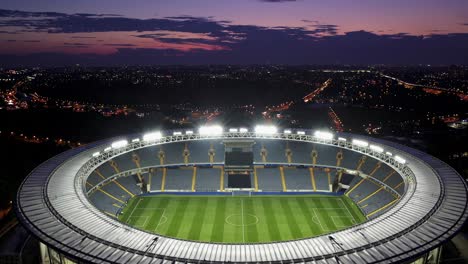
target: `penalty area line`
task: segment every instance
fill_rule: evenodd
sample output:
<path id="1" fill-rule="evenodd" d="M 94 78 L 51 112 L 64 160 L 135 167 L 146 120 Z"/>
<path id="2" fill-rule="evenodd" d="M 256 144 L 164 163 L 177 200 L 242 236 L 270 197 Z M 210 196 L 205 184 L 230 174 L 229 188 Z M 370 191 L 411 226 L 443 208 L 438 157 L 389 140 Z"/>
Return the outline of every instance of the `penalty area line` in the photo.
<path id="1" fill-rule="evenodd" d="M 136 205 L 135 206 L 132 210 L 129 216 L 130 217 L 128 217 L 126 222 L 128 223 L 129 220 L 132 216 L 135 210 L 138 206 L 142 199 L 143 198 L 139 198 L 139 200 L 138 200 Z"/>
<path id="2" fill-rule="evenodd" d="M 154 232 L 157 232 L 157 230 L 161 223 L 161 221 L 165 216 L 165 210 L 166 210 L 164 207 L 163 211 L 162 215 L 161 215 L 157 225 L 154 230 Z"/>

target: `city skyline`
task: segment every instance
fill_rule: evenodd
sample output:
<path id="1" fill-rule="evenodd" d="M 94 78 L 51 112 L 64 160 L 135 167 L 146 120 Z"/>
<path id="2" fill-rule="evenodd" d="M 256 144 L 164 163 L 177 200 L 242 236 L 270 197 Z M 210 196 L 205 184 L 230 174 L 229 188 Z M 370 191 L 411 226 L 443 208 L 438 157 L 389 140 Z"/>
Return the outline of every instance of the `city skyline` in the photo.
<path id="1" fill-rule="evenodd" d="M 248 0 L 232 2 L 224 1 L 160 1 L 156 2 L 143 0 L 130 3 L 123 1 L 103 2 L 82 1 L 78 2 L 66 1 L 55 3 L 47 0 L 40 3 L 25 0 L 1 4 L 0 9 L 0 56 L 3 66 L 16 65 L 57 66 L 75 64 L 93 65 L 216 64 L 423 64 L 464 64 L 468 58 L 468 16 L 463 10 L 468 10 L 468 3 L 460 0 L 440 1 L 398 1 L 386 2 L 364 1 L 357 3 L 341 0 L 323 2 L 282 0 Z"/>

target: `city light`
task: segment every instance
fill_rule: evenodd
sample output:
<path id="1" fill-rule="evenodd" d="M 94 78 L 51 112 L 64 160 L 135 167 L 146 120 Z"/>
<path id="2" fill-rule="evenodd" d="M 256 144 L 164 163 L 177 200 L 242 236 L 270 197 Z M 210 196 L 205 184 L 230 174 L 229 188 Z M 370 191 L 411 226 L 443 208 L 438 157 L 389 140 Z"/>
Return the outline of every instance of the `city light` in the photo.
<path id="1" fill-rule="evenodd" d="M 255 133 L 260 134 L 269 135 L 277 133 L 277 127 L 272 125 L 257 125 L 255 128 Z"/>
<path id="2" fill-rule="evenodd" d="M 405 164 L 406 162 L 406 160 L 401 157 L 397 155 L 394 157 L 395 161 L 397 161 L 398 163 Z"/>
<path id="3" fill-rule="evenodd" d="M 162 136 L 161 132 L 154 132 L 150 133 L 143 135 L 143 140 L 146 141 L 154 141 L 158 140 L 162 138 Z"/>
<path id="4" fill-rule="evenodd" d="M 100 155 L 100 152 L 96 152 L 91 155 L 94 157 L 96 157 Z"/>
<path id="5" fill-rule="evenodd" d="M 134 143 L 138 142 L 141 140 L 138 138 L 133 139 L 131 142 Z"/>
<path id="6" fill-rule="evenodd" d="M 173 136 L 177 136 L 182 135 L 182 132 L 178 131 L 174 132 L 173 131 Z"/>
<path id="7" fill-rule="evenodd" d="M 386 152 L 386 155 L 390 156 L 394 155 L 390 152 Z"/>
<path id="8" fill-rule="evenodd" d="M 187 135 L 192 135 L 193 133 L 193 131 L 191 130 L 189 130 L 184 133 Z"/>
<path id="9" fill-rule="evenodd" d="M 126 140 L 120 140 L 115 142 L 114 141 L 111 145 L 111 148 L 115 149 L 124 147 L 128 145 L 128 141 Z"/>
<path id="10" fill-rule="evenodd" d="M 347 139 L 342 137 L 338 137 L 339 142 L 340 141 L 342 141 L 346 142 L 347 140 Z"/>
<path id="11" fill-rule="evenodd" d="M 352 140 L 352 144 L 360 147 L 368 147 L 369 143 L 365 141 L 354 139 Z"/>
<path id="12" fill-rule="evenodd" d="M 205 136 L 211 136 L 220 135 L 223 133 L 223 129 L 221 126 L 217 125 L 213 125 L 209 126 L 203 126 L 199 128 L 199 131 L 200 135 Z"/>
<path id="13" fill-rule="evenodd" d="M 315 137 L 319 139 L 328 140 L 332 140 L 334 135 L 333 134 L 329 132 L 319 131 L 315 131 L 314 134 Z"/>
<path id="14" fill-rule="evenodd" d="M 239 130 L 235 128 L 231 128 L 230 127 L 229 132 L 233 133 L 237 133 L 238 131 Z"/>
<path id="15" fill-rule="evenodd" d="M 297 131 L 297 134 L 300 135 L 305 135 L 305 132 L 303 131 Z"/>
<path id="16" fill-rule="evenodd" d="M 104 152 L 107 152 L 111 150 L 113 148 L 110 147 L 108 147 L 104 149 Z"/>
<path id="17" fill-rule="evenodd" d="M 370 145 L 369 148 L 374 151 L 380 153 L 381 153 L 385 150 L 383 148 L 375 145 Z"/>
<path id="18" fill-rule="evenodd" d="M 246 128 L 240 128 L 239 131 L 241 133 L 247 133 L 248 131 L 248 129 Z"/>
<path id="19" fill-rule="evenodd" d="M 284 129 L 284 134 L 290 134 L 293 132 L 291 130 L 287 129 L 285 131 Z"/>

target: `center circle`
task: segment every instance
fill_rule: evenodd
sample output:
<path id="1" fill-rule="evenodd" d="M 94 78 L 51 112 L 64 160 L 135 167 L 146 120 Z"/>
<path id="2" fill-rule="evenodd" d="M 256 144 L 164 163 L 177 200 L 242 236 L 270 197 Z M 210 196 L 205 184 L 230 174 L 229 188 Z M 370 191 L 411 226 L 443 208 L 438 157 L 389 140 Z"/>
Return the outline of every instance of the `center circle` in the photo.
<path id="1" fill-rule="evenodd" d="M 235 226 L 248 226 L 257 224 L 259 221 L 258 217 L 252 214 L 232 214 L 225 218 L 226 223 Z"/>

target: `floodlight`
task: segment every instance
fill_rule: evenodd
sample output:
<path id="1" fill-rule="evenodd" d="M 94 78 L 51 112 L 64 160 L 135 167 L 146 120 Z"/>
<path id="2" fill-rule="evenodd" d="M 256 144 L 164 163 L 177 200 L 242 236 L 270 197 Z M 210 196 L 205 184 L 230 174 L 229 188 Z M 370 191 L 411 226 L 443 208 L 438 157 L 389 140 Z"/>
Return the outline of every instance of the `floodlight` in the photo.
<path id="1" fill-rule="evenodd" d="M 338 137 L 339 142 L 340 141 L 342 141 L 346 142 L 347 140 L 347 139 L 342 137 Z"/>
<path id="2" fill-rule="evenodd" d="M 328 140 L 332 140 L 334 135 L 333 134 L 329 132 L 319 131 L 315 131 L 314 134 L 315 137 L 319 139 Z"/>
<path id="3" fill-rule="evenodd" d="M 284 134 L 290 134 L 293 132 L 291 130 L 287 129 L 285 131 L 284 129 Z"/>
<path id="4" fill-rule="evenodd" d="M 162 136 L 161 132 L 150 132 L 152 133 L 148 133 L 144 135 L 143 136 L 143 140 L 146 141 L 154 141 L 158 140 L 162 138 Z"/>
<path id="5" fill-rule="evenodd" d="M 189 130 L 184 133 L 187 135 L 192 135 L 193 133 L 193 131 L 191 130 Z"/>
<path id="6" fill-rule="evenodd" d="M 406 162 L 406 160 L 401 157 L 397 155 L 394 157 L 395 161 L 396 161 L 402 164 L 405 164 Z"/>
<path id="7" fill-rule="evenodd" d="M 297 131 L 297 134 L 300 135 L 305 135 L 305 132 L 303 131 Z"/>
<path id="8" fill-rule="evenodd" d="M 246 128 L 240 128 L 239 131 L 241 133 L 247 133 L 248 131 L 248 129 Z"/>
<path id="9" fill-rule="evenodd" d="M 272 125 L 257 125 L 255 128 L 255 132 L 259 134 L 267 134 L 265 135 L 273 134 L 277 133 L 277 127 Z"/>
<path id="10" fill-rule="evenodd" d="M 369 143 L 365 141 L 354 139 L 352 140 L 352 144 L 360 147 L 368 147 Z"/>
<path id="11" fill-rule="evenodd" d="M 239 130 L 235 128 L 231 128 L 230 127 L 229 132 L 233 133 L 237 133 L 238 131 Z"/>
<path id="12" fill-rule="evenodd" d="M 220 135 L 223 133 L 223 129 L 221 126 L 217 125 L 213 125 L 209 126 L 203 126 L 199 128 L 199 131 L 200 135 L 205 136 L 209 136 Z"/>
<path id="13" fill-rule="evenodd" d="M 138 142 L 141 140 L 138 138 L 133 139 L 131 142 L 134 143 Z"/>
<path id="14" fill-rule="evenodd" d="M 125 147 L 127 144 L 128 146 L 128 141 L 126 140 L 118 140 L 120 141 L 116 141 L 111 144 L 111 146 L 113 149 Z"/>
<path id="15" fill-rule="evenodd" d="M 100 152 L 96 152 L 91 155 L 94 157 L 96 157 L 100 155 Z"/>
<path id="16" fill-rule="evenodd" d="M 384 150 L 382 147 L 374 145 L 370 145 L 369 148 L 374 151 L 380 153 L 382 153 Z"/>
<path id="17" fill-rule="evenodd" d="M 386 152 L 386 155 L 390 156 L 394 155 L 390 152 Z"/>
<path id="18" fill-rule="evenodd" d="M 182 132 L 178 131 L 172 133 L 174 134 L 172 135 L 177 136 L 182 135 Z"/>
<path id="19" fill-rule="evenodd" d="M 104 152 L 107 152 L 111 150 L 113 148 L 110 147 L 108 147 L 104 149 Z"/>

